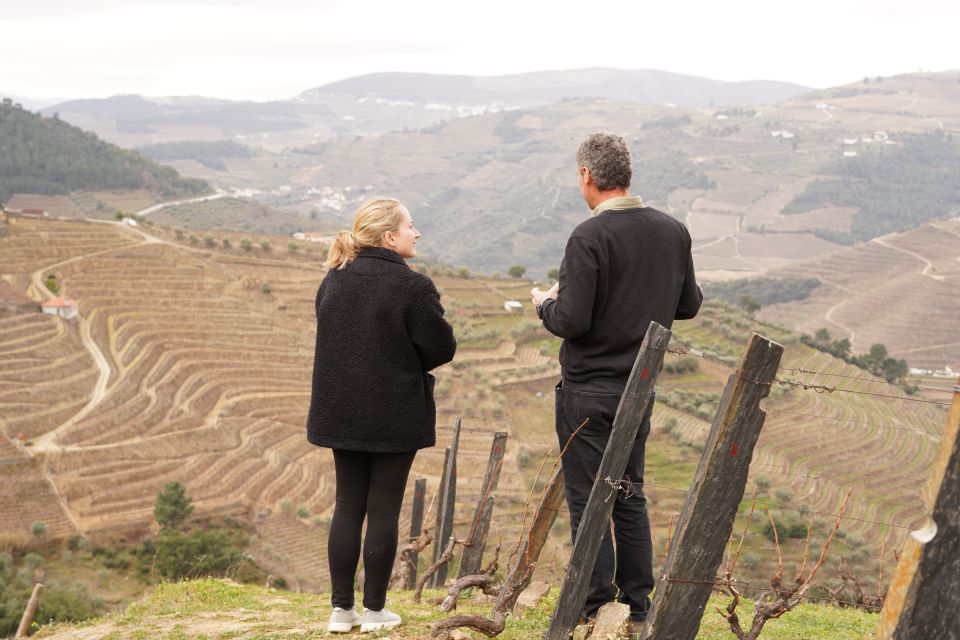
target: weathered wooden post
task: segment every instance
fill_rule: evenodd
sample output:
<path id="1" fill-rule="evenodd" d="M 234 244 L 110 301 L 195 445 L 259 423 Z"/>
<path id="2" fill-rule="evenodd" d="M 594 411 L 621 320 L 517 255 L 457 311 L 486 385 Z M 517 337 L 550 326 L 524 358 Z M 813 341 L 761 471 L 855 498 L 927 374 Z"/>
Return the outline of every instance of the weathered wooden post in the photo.
<path id="1" fill-rule="evenodd" d="M 447 541 L 452 533 L 456 498 L 457 468 L 457 456 L 461 426 L 461 418 L 457 417 L 455 422 L 452 443 L 445 457 L 444 471 L 439 491 L 439 501 L 436 522 L 433 561 L 437 562 L 443 554 Z M 447 576 L 448 564 L 443 564 L 431 578 L 430 587 L 435 588 L 442 587 Z"/>
<path id="2" fill-rule="evenodd" d="M 36 614 L 39 604 L 40 597 L 44 588 L 44 584 L 38 583 L 35 586 L 21 619 L 15 638 L 23 638 L 28 637 L 30 627 Z"/>
<path id="3" fill-rule="evenodd" d="M 485 548 L 494 501 L 494 493 L 497 486 L 505 452 L 506 441 L 508 436 L 507 432 L 495 432 L 487 467 L 481 489 L 481 496 L 474 515 L 470 531 L 469 545 L 465 547 L 458 574 L 458 578 L 479 573 Z"/>
<path id="4" fill-rule="evenodd" d="M 682 509 L 645 626 L 640 635 L 641 640 L 665 638 L 672 640 L 692 640 L 696 637 L 711 590 L 743 496 L 753 452 L 766 416 L 758 403 L 768 395 L 783 353 L 782 346 L 754 332 L 749 340 L 736 372 L 729 377 L 689 494 Z M 674 582 L 669 579 L 674 576 L 682 580 Z"/>
<path id="5" fill-rule="evenodd" d="M 426 478 L 420 478 L 415 481 L 414 490 L 411 519 L 410 538 L 414 540 L 421 534 L 423 526 L 424 507 L 426 488 Z M 412 590 L 416 586 L 418 553 L 414 551 L 410 556 L 413 565 L 408 575 L 404 588 Z"/>
<path id="6" fill-rule="evenodd" d="M 571 557 L 550 626 L 545 636 L 546 640 L 567 640 L 576 624 L 585 603 L 590 579 L 603 536 L 610 526 L 610 519 L 615 501 L 611 499 L 618 490 L 613 483 L 622 479 L 637 432 L 650 401 L 650 397 L 672 332 L 655 322 L 651 322 L 640 348 L 617 411 L 607 445 L 589 498 L 579 525 Z"/>
<path id="7" fill-rule="evenodd" d="M 527 533 L 521 532 L 521 537 L 514 552 L 509 555 L 516 559 L 509 564 L 507 575 L 503 583 L 498 590 L 492 613 L 492 619 L 476 615 L 466 615 L 454 616 L 434 623 L 431 630 L 431 639 L 449 638 L 453 629 L 460 627 L 467 627 L 480 632 L 489 637 L 495 637 L 504 630 L 507 618 L 512 611 L 520 595 L 529 585 L 539 558 L 553 524 L 564 500 L 565 488 L 561 468 L 556 465 L 542 492 Z"/>
<path id="8" fill-rule="evenodd" d="M 910 534 L 902 552 L 884 602 L 877 633 L 879 640 L 918 640 L 923 639 L 960 640 L 960 383 L 954 387 L 953 400 L 941 438 L 940 448 L 922 495 L 928 517 L 926 526 Z"/>

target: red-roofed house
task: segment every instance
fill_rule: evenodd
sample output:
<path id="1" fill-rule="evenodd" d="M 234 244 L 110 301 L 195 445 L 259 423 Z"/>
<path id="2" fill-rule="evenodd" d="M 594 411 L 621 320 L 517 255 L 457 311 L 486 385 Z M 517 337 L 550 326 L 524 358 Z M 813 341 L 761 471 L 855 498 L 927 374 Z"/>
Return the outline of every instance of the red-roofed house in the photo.
<path id="1" fill-rule="evenodd" d="M 54 298 L 46 300 L 41 303 L 42 311 L 49 314 L 56 315 L 68 320 L 78 316 L 78 308 L 77 301 L 68 297 L 63 296 L 59 296 Z"/>

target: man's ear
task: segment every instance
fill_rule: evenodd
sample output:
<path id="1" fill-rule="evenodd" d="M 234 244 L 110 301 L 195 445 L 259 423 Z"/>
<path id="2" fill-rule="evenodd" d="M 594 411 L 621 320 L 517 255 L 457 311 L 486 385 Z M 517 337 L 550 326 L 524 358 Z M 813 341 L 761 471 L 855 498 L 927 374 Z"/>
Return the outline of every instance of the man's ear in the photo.
<path id="1" fill-rule="evenodd" d="M 583 175 L 583 181 L 585 185 L 589 185 L 593 183 L 592 176 L 588 167 L 584 166 L 580 169 Z"/>

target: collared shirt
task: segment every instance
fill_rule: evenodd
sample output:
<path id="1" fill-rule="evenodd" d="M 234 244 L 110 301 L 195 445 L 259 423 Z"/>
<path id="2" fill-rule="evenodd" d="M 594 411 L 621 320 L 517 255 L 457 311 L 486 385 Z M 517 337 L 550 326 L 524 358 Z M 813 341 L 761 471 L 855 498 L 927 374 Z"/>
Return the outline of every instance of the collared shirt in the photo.
<path id="1" fill-rule="evenodd" d="M 598 205 L 592 210 L 592 215 L 596 216 L 606 211 L 618 211 L 644 208 L 644 205 L 641 196 L 623 196 L 608 199 Z"/>

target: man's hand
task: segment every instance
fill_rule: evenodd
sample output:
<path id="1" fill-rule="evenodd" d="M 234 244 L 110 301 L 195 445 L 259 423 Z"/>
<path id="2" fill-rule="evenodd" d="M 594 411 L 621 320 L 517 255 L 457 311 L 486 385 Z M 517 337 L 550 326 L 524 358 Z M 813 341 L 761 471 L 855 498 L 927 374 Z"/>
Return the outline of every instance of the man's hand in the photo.
<path id="1" fill-rule="evenodd" d="M 536 307 L 540 307 L 546 299 L 552 299 L 556 300 L 559 288 L 559 283 L 555 283 L 548 291 L 541 291 L 538 286 L 531 289 L 532 302 Z"/>

